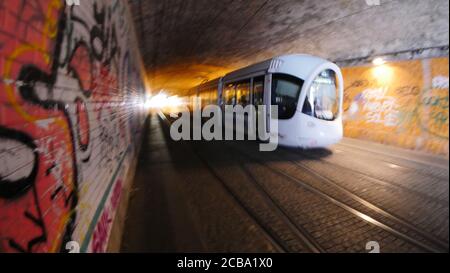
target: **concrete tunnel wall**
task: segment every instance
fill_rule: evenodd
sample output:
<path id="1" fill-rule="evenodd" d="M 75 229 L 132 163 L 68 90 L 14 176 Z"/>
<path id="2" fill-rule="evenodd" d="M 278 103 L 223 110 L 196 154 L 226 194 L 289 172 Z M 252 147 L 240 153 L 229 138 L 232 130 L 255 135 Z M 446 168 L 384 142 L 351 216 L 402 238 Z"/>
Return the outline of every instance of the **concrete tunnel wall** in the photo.
<path id="1" fill-rule="evenodd" d="M 167 90 L 182 95 L 188 89 L 206 80 L 211 80 L 233 70 L 282 54 L 304 53 L 322 57 L 338 63 L 344 70 L 346 110 L 345 131 L 346 136 L 365 139 L 402 147 L 448 156 L 448 67 L 449 11 L 449 0 L 403 0 L 387 1 L 341 0 L 301 1 L 295 0 L 273 1 L 254 0 L 215 1 L 214 5 L 209 5 L 210 0 L 173 1 L 168 5 L 167 1 L 153 0 L 129 0 L 138 34 L 152 90 Z M 389 69 L 373 68 L 371 61 L 376 56 L 387 57 Z M 389 74 L 389 83 L 383 70 Z M 384 92 L 376 92 L 381 88 Z"/>
<path id="2" fill-rule="evenodd" d="M 39 0 L 35 1 L 0 1 L 0 223 L 0 252 L 56 252 L 65 250 L 67 242 L 75 241 L 83 252 L 101 252 L 106 250 L 117 209 L 128 184 L 127 180 L 138 150 L 145 113 L 142 104 L 145 92 L 143 67 L 126 1 L 97 0 L 93 1 L 81 1 L 81 6 L 66 6 L 63 0 Z M 75 244 L 71 250 L 77 250 Z"/>

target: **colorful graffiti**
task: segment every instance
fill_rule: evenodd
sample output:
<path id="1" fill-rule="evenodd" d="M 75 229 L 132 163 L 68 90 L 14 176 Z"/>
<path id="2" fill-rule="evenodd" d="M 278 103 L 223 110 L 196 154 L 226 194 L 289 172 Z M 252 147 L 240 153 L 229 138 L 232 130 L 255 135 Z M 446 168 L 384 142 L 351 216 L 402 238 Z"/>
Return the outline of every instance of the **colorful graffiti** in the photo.
<path id="1" fill-rule="evenodd" d="M 397 146 L 437 154 L 448 155 L 449 149 L 449 67 L 448 57 L 431 59 L 395 62 L 379 66 L 366 66 L 343 68 L 345 82 L 344 103 L 344 134 L 350 137 L 366 139 Z"/>
<path id="2" fill-rule="evenodd" d="M 63 0 L 0 1 L 0 107 L 0 252 L 52 252 L 65 251 L 66 242 L 75 241 L 81 245 L 81 252 L 104 251 L 111 225 L 105 223 L 113 220 L 124 178 L 135 154 L 140 134 L 140 129 L 145 116 L 142 106 L 145 91 L 141 62 L 126 2 L 108 0 L 82 1 L 80 5 L 67 6 Z"/>

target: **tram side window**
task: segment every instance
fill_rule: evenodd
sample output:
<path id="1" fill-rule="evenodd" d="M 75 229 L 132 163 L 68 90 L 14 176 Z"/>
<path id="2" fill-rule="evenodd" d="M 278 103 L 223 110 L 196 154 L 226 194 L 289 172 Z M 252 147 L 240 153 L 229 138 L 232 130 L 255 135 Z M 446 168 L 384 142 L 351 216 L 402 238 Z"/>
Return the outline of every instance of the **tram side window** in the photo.
<path id="1" fill-rule="evenodd" d="M 273 76 L 272 85 L 271 104 L 278 106 L 278 119 L 289 119 L 293 117 L 297 108 L 300 92 L 303 85 L 304 81 L 298 78 L 289 75 L 281 74 L 274 74 Z"/>
<path id="2" fill-rule="evenodd" d="M 204 107 L 209 104 L 209 94 L 207 90 L 203 90 L 202 93 L 202 107 Z"/>
<path id="3" fill-rule="evenodd" d="M 188 104 L 191 109 L 193 107 L 193 103 L 195 98 L 195 95 L 190 95 L 189 98 L 189 104 Z"/>
<path id="4" fill-rule="evenodd" d="M 208 99 L 207 104 L 208 105 L 212 104 L 213 98 L 212 99 L 213 93 L 211 92 L 211 88 L 209 88 L 209 89 L 205 91 L 208 95 Z"/>
<path id="5" fill-rule="evenodd" d="M 207 93 L 203 90 L 201 91 L 200 92 L 199 96 L 201 100 L 201 105 L 203 109 L 206 103 L 207 105 Z"/>
<path id="6" fill-rule="evenodd" d="M 233 84 L 227 84 L 225 88 L 224 89 L 224 99 L 225 105 L 235 105 L 235 85 Z"/>
<path id="7" fill-rule="evenodd" d="M 200 102 L 203 104 L 204 99 L 203 96 L 202 92 L 198 92 L 198 95 L 197 96 Z"/>
<path id="8" fill-rule="evenodd" d="M 211 92 L 210 94 L 209 90 L 205 90 L 205 97 L 206 95 L 205 101 L 206 99 L 205 104 L 205 106 L 209 105 L 211 102 Z"/>
<path id="9" fill-rule="evenodd" d="M 259 78 L 254 78 L 253 87 L 253 103 L 255 106 L 264 104 L 263 96 L 264 92 L 264 77 L 257 77 Z"/>
<path id="10" fill-rule="evenodd" d="M 236 89 L 237 104 L 239 104 L 243 106 L 244 107 L 250 103 L 250 82 L 248 81 L 244 81 L 246 82 L 241 82 L 237 84 Z"/>
<path id="11" fill-rule="evenodd" d="M 211 92 L 211 104 L 217 104 L 217 91 L 214 87 L 210 92 Z"/>

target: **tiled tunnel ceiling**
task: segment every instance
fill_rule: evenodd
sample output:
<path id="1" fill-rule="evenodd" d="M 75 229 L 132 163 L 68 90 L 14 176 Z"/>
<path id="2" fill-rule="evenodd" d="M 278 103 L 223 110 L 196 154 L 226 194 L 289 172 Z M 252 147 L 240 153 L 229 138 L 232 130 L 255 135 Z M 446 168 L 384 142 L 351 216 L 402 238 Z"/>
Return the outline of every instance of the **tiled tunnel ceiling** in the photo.
<path id="1" fill-rule="evenodd" d="M 449 11 L 449 0 L 381 0 L 381 5 L 368 5 L 366 0 L 187 0 L 129 0 L 142 53 L 152 89 L 156 91 L 163 89 L 174 92 L 179 92 L 208 79 L 212 79 L 234 69 L 284 53 L 305 53 L 317 55 L 333 60 L 339 60 L 398 51 L 448 45 Z"/>

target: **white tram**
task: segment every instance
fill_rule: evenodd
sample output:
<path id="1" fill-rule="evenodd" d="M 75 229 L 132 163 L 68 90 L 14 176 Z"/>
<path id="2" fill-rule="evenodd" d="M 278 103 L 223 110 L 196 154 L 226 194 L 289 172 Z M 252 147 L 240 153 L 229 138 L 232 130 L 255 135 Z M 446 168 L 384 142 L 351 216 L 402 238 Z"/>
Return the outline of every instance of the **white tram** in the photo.
<path id="1" fill-rule="evenodd" d="M 275 121 L 270 110 L 270 105 L 278 106 L 278 143 L 281 145 L 306 148 L 326 147 L 340 141 L 343 135 L 342 114 L 343 90 L 343 79 L 341 71 L 337 65 L 324 59 L 309 55 L 297 54 L 276 57 L 232 72 L 221 78 L 200 85 L 190 90 L 189 95 L 200 97 L 203 105 L 216 104 L 223 106 L 240 104 L 244 107 L 249 104 L 258 105 L 266 105 L 266 115 L 268 121 L 266 126 L 267 134 L 271 134 L 271 125 Z M 237 119 L 246 117 L 234 117 Z"/>

